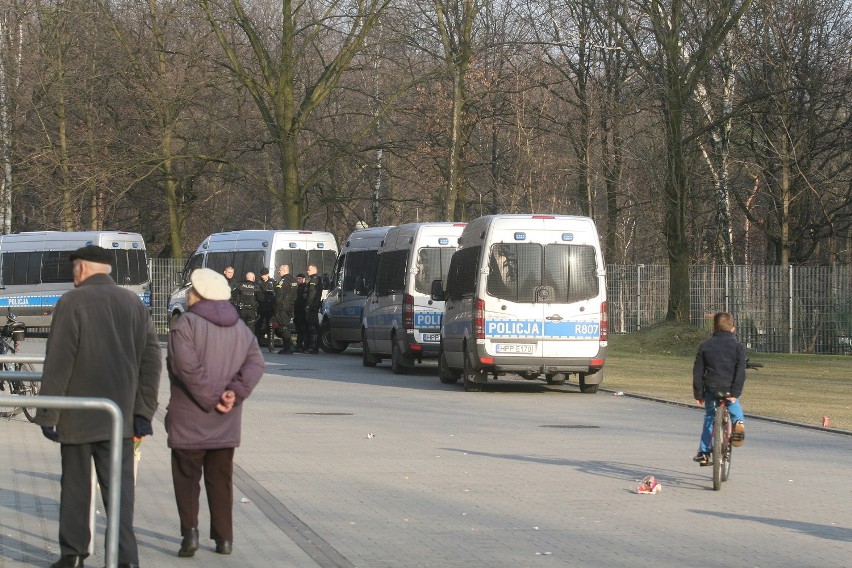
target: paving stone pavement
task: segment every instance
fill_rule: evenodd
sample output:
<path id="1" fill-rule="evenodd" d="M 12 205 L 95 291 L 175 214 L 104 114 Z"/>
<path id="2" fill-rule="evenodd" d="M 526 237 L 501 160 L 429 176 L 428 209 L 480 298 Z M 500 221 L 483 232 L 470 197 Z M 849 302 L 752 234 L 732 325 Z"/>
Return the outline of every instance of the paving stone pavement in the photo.
<path id="1" fill-rule="evenodd" d="M 245 406 L 242 445 L 236 452 L 234 554 L 216 555 L 206 534 L 206 505 L 202 494 L 202 549 L 190 560 L 176 557 L 180 541 L 163 420 L 169 389 L 164 374 L 154 436 L 144 440 L 137 482 L 136 525 L 142 567 L 202 566 L 279 567 L 457 567 L 620 566 L 819 567 L 852 565 L 852 437 L 749 418 L 746 444 L 735 451 L 731 480 L 714 493 L 709 470 L 692 464 L 702 410 L 625 397 L 580 394 L 574 386 L 556 387 L 522 381 L 500 382 L 481 393 L 466 393 L 457 385 L 441 385 L 428 362 L 405 375 L 393 375 L 385 363 L 374 369 L 363 368 L 357 348 L 338 355 L 267 355 L 267 374 Z M 0 566 L 48 566 L 58 555 L 59 449 L 20 415 L 0 423 Z M 104 514 L 99 502 L 95 553 L 86 566 L 103 566 Z M 636 495 L 635 486 L 650 473 L 664 484 L 660 495 Z"/>

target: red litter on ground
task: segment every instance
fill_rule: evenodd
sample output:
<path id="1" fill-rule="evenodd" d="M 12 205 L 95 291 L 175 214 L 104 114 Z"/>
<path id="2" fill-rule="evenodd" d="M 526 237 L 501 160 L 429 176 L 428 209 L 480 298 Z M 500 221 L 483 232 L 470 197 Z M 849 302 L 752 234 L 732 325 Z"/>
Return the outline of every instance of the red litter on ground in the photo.
<path id="1" fill-rule="evenodd" d="M 826 428 L 829 427 L 830 422 L 828 416 L 823 416 L 822 419 L 822 426 Z"/>

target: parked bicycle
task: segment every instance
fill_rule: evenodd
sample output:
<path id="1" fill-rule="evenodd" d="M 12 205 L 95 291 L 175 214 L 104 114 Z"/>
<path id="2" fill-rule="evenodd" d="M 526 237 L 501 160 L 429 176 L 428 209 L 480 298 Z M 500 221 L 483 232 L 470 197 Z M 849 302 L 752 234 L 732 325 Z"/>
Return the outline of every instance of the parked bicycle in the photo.
<path id="1" fill-rule="evenodd" d="M 717 402 L 713 428 L 712 453 L 713 477 L 713 490 L 720 490 L 722 483 L 729 480 L 732 455 L 731 435 L 732 431 L 732 423 L 728 409 L 728 399 L 732 394 L 728 392 L 718 392 L 713 394 Z M 746 369 L 760 369 L 763 364 L 746 361 Z"/>
<path id="2" fill-rule="evenodd" d="M 6 323 L 0 330 L 0 354 L 13 354 L 17 352 L 20 342 L 24 340 L 26 333 L 26 325 L 18 321 L 14 313 L 8 312 Z M 13 395 L 24 396 L 34 396 L 38 394 L 40 383 L 32 381 L 22 381 L 6 379 L 0 379 L 0 391 Z M 0 408 L 0 417 L 10 418 L 22 411 L 30 422 L 34 422 L 36 415 L 36 407 Z M 34 372 L 34 367 L 29 363 L 2 363 L 2 369 L 6 371 L 25 371 Z"/>

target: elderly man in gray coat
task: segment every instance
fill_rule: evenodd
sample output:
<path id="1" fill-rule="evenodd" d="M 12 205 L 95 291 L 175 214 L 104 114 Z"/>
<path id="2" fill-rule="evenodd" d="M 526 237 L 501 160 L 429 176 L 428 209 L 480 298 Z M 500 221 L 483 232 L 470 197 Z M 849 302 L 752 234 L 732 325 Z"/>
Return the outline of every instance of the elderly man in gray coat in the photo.
<path id="1" fill-rule="evenodd" d="M 123 413 L 122 467 L 121 475 L 118 564 L 123 568 L 138 567 L 138 549 L 133 527 L 134 499 L 133 454 L 132 437 L 152 434 L 151 420 L 157 407 L 157 394 L 162 364 L 159 342 L 148 309 L 134 293 L 118 286 L 109 275 L 114 255 L 102 247 L 89 245 L 70 254 L 75 289 L 65 292 L 56 305 L 48 340 L 40 395 L 50 396 L 101 397 L 114 401 Z M 46 437 L 61 444 L 62 475 L 59 520 L 59 540 L 61 557 L 51 568 L 75 568 L 84 566 L 91 536 L 88 514 L 91 497 L 91 465 L 93 460 L 104 500 L 108 502 L 109 486 L 111 421 L 106 413 L 87 410 L 39 409 L 36 419 Z"/>

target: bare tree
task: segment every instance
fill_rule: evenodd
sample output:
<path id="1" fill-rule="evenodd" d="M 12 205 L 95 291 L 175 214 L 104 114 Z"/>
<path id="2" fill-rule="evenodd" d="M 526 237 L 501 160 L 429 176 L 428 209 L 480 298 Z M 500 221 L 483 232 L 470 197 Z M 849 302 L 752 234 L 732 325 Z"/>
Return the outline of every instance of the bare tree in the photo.
<path id="1" fill-rule="evenodd" d="M 687 323 L 690 316 L 689 269 L 691 262 L 688 243 L 686 215 L 689 176 L 684 152 L 685 142 L 689 136 L 685 129 L 685 113 L 701 76 L 732 28 L 751 4 L 751 0 L 723 0 L 716 2 L 673 0 L 626 0 L 629 10 L 626 14 L 610 5 L 609 13 L 624 34 L 626 53 L 649 86 L 656 91 L 663 118 L 667 148 L 666 178 L 664 182 L 665 214 L 664 227 L 670 272 L 670 288 L 667 319 Z"/>
<path id="2" fill-rule="evenodd" d="M 300 183 L 299 160 L 299 142 L 311 114 L 326 100 L 361 49 L 367 35 L 376 23 L 390 0 L 359 0 L 353 3 L 338 0 L 327 2 L 295 2 L 284 0 L 280 3 L 280 13 L 275 17 L 263 13 L 264 5 L 254 5 L 233 0 L 228 7 L 213 0 L 198 0 L 225 53 L 225 66 L 253 99 L 261 115 L 271 142 L 277 147 L 282 178 L 280 187 L 270 188 L 281 202 L 285 226 L 300 229 L 303 225 L 303 200 L 311 185 Z M 248 43 L 246 51 L 235 40 L 234 31 L 239 31 Z M 319 65 L 312 69 L 309 57 L 317 57 Z M 318 179 L 315 171 L 309 178 Z"/>

